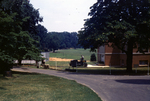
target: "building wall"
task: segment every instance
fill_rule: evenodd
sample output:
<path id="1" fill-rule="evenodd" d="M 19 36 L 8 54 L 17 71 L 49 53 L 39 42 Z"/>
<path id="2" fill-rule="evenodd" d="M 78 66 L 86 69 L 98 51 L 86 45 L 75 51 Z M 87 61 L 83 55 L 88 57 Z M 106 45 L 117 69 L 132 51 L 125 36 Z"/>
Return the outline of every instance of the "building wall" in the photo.
<path id="1" fill-rule="evenodd" d="M 105 63 L 105 46 L 100 46 L 98 50 L 97 58 L 98 57 L 98 62 L 103 61 L 104 60 Z M 102 58 L 104 58 L 103 60 Z M 104 56 L 104 57 L 103 57 Z"/>
<path id="2" fill-rule="evenodd" d="M 124 54 L 120 54 L 120 66 L 126 66 L 126 61 L 127 57 L 125 53 Z"/>
<path id="3" fill-rule="evenodd" d="M 126 66 L 126 60 L 127 58 L 125 53 L 121 53 L 123 52 L 116 47 L 114 48 L 110 47 L 111 45 L 111 44 L 110 42 L 108 47 L 108 45 L 105 45 L 105 47 L 102 47 L 98 48 L 98 62 L 101 61 L 101 57 L 104 53 L 105 57 L 104 65 L 105 64 L 107 66 L 111 65 L 112 66 Z M 142 61 L 146 61 L 147 60 L 150 66 L 150 48 L 148 51 L 145 55 L 141 53 L 139 53 L 138 54 L 137 49 L 133 49 L 133 60 L 132 67 L 134 67 L 134 64 L 139 64 L 141 60 Z"/>
<path id="4" fill-rule="evenodd" d="M 141 61 L 143 61 L 147 60 L 150 66 L 150 54 L 144 54 L 146 55 L 142 54 L 134 54 L 133 56 L 133 60 L 132 67 L 134 67 L 134 64 L 139 64 L 140 60 Z M 146 66 L 147 65 L 145 65 L 145 66 Z M 140 66 L 140 65 L 139 65 L 139 66 Z M 142 66 L 142 65 L 141 65 L 141 66 Z M 143 65 L 143 66 L 144 66 L 144 65 Z"/>
<path id="5" fill-rule="evenodd" d="M 50 52 L 41 52 L 41 53 L 43 56 L 42 57 L 46 58 L 45 61 L 49 61 L 49 56 Z"/>
<path id="6" fill-rule="evenodd" d="M 120 61 L 119 63 L 120 59 L 120 54 L 105 54 L 105 65 L 108 66 L 120 66 Z"/>
<path id="7" fill-rule="evenodd" d="M 120 66 L 120 60 L 121 62 L 120 58 L 120 54 L 122 54 L 122 52 L 116 47 L 111 47 L 112 43 L 107 44 L 109 45 L 105 45 L 105 65 L 107 66 L 111 66 L 109 65 L 114 66 Z"/>
<path id="8" fill-rule="evenodd" d="M 100 46 L 99 49 L 99 53 L 105 53 L 105 46 Z"/>
<path id="9" fill-rule="evenodd" d="M 118 49 L 117 47 L 114 47 L 112 48 L 111 45 L 113 45 L 110 43 L 108 45 L 107 44 L 105 45 L 105 53 L 121 53 L 121 50 Z M 109 45 L 109 46 L 108 45 Z"/>

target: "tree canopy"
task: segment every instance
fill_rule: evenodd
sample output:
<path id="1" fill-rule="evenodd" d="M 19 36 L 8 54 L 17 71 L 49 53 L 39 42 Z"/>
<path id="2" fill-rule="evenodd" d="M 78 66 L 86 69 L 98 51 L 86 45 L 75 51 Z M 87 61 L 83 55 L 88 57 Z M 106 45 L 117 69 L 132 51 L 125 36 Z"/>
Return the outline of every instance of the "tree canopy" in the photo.
<path id="1" fill-rule="evenodd" d="M 55 51 L 55 50 L 62 49 L 72 48 L 76 48 L 80 46 L 76 44 L 79 42 L 78 41 L 77 34 L 76 32 L 70 32 L 72 33 L 66 32 L 47 32 L 46 28 L 44 26 L 40 25 L 38 27 L 39 32 L 38 35 L 40 38 L 40 44 L 41 50 L 44 50 L 49 51 L 47 50 L 52 51 L 56 52 Z"/>
<path id="2" fill-rule="evenodd" d="M 1 63 L 0 71 L 2 71 L 9 70 L 12 65 L 14 59 L 15 60 L 19 60 L 21 61 L 23 59 L 38 59 L 40 52 L 38 48 L 38 41 L 36 40 L 37 36 L 37 29 L 36 29 L 38 22 L 40 22 L 42 21 L 42 17 L 39 16 L 39 14 L 38 10 L 34 9 L 32 5 L 26 0 L 5 0 L 1 0 L 0 3 L 0 65 Z"/>
<path id="3" fill-rule="evenodd" d="M 90 8 L 91 10 L 88 16 L 91 16 L 91 18 L 86 20 L 84 27 L 79 33 L 78 38 L 79 36 L 79 43 L 85 48 L 90 48 L 93 50 L 99 47 L 100 46 L 110 42 L 113 43 L 112 46 L 113 48 L 114 44 L 116 46 L 121 50 L 126 53 L 127 57 L 127 71 L 132 71 L 132 60 L 133 48 L 138 48 L 137 52 L 138 51 L 143 52 L 143 48 L 147 50 L 150 46 L 150 34 L 149 32 L 150 28 L 149 23 L 150 17 L 149 10 L 150 4 L 148 0 L 99 0 Z M 126 47 L 128 48 L 126 50 L 125 46 Z"/>

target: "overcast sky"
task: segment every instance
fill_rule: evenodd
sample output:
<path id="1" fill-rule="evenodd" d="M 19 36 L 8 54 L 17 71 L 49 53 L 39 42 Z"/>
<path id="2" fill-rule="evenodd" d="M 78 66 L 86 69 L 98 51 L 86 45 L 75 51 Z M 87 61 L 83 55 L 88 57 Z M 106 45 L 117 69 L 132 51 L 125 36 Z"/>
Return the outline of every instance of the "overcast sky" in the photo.
<path id="1" fill-rule="evenodd" d="M 30 2 L 34 7 L 35 9 L 39 9 L 40 15 L 41 16 L 43 17 L 43 22 L 41 24 L 50 32 L 54 31 L 57 32 L 62 32 L 66 31 L 69 32 L 76 32 L 83 28 L 84 23 L 84 19 L 87 19 L 89 17 L 88 14 L 90 12 L 90 8 L 93 4 L 97 2 L 97 0 L 30 0 Z"/>

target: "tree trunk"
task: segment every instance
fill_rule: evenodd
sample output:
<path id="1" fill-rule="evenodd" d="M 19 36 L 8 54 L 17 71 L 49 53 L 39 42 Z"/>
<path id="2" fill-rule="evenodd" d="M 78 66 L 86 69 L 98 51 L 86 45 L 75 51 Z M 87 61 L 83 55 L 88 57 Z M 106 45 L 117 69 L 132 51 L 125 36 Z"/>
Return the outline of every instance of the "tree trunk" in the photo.
<path id="1" fill-rule="evenodd" d="M 2 62 L 4 63 L 0 65 L 2 65 L 2 70 L 4 78 L 5 76 L 10 77 L 12 76 L 11 69 L 10 71 L 11 65 L 6 62 Z"/>
<path id="2" fill-rule="evenodd" d="M 21 65 L 22 60 L 20 58 L 18 61 L 18 65 Z"/>
<path id="3" fill-rule="evenodd" d="M 133 42 L 132 37 L 128 42 L 127 55 L 126 53 L 127 57 L 127 72 L 130 73 L 132 72 L 132 66 L 133 52 Z"/>

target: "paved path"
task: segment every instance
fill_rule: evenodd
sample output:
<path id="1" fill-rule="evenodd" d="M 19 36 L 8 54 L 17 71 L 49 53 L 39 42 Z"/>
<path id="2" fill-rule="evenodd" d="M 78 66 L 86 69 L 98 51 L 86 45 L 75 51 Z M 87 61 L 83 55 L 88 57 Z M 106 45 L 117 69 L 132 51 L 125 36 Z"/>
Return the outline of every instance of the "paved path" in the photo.
<path id="1" fill-rule="evenodd" d="M 150 101 L 150 76 L 122 76 L 104 75 L 84 74 L 69 72 L 62 71 L 48 70 L 39 69 L 27 68 L 15 68 L 12 70 L 21 70 L 30 72 L 46 74 L 55 76 L 62 77 L 68 79 L 77 81 L 77 82 L 87 86 L 89 87 L 96 92 L 103 101 Z"/>

